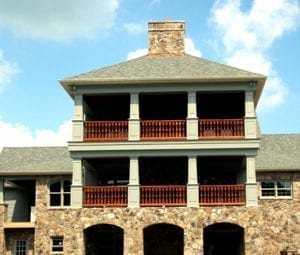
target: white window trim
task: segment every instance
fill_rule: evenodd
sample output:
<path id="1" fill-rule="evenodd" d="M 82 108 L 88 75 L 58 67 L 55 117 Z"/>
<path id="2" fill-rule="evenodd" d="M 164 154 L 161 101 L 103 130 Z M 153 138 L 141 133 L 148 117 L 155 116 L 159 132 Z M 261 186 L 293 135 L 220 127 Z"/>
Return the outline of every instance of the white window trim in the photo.
<path id="1" fill-rule="evenodd" d="M 261 180 L 260 183 L 260 199 L 285 199 L 290 200 L 288 199 L 293 199 L 293 181 L 291 180 L 281 180 L 277 179 L 275 180 Z M 277 182 L 281 182 L 279 181 L 284 182 L 290 182 L 291 186 L 290 188 L 286 188 L 278 189 Z M 278 190 L 290 190 L 291 194 L 290 196 L 278 196 Z M 273 182 L 275 184 L 274 187 L 275 188 L 262 188 L 262 182 Z M 262 193 L 263 190 L 274 190 L 275 192 L 275 196 L 263 196 Z"/>
<path id="2" fill-rule="evenodd" d="M 51 248 L 50 253 L 53 254 L 63 254 L 64 252 L 64 237 L 62 236 L 52 236 L 50 239 L 50 243 L 51 241 L 50 246 L 51 247 L 50 250 Z M 61 239 L 62 241 L 62 245 L 60 246 L 61 245 L 54 246 L 53 241 L 54 240 L 56 239 Z M 53 247 L 54 248 L 57 247 L 61 247 L 62 249 L 62 251 L 53 251 Z"/>
<path id="3" fill-rule="evenodd" d="M 13 254 L 16 255 L 17 255 L 17 242 L 22 241 L 26 242 L 25 243 L 25 254 L 28 254 L 28 240 L 26 239 L 15 239 L 13 242 Z"/>
<path id="4" fill-rule="evenodd" d="M 52 209 L 56 209 L 69 208 L 71 205 L 71 201 L 70 202 L 70 205 L 64 205 L 64 196 L 65 194 L 69 194 L 70 196 L 70 200 L 71 200 L 71 190 L 70 192 L 64 192 L 63 187 L 63 182 L 66 181 L 70 181 L 71 183 L 71 180 L 67 178 L 63 178 L 65 179 L 59 179 L 51 182 L 48 186 L 48 208 Z M 51 200 L 50 198 L 52 194 L 59 194 L 60 196 L 60 205 L 51 205 Z M 56 183 L 59 182 L 60 182 L 60 191 L 58 192 L 52 192 L 50 191 L 51 185 Z"/>

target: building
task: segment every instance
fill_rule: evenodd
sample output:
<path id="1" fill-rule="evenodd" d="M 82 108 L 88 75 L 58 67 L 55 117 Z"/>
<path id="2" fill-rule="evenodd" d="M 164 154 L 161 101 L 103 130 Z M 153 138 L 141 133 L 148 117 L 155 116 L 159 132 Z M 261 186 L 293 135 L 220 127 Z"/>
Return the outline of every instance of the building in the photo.
<path id="1" fill-rule="evenodd" d="M 260 135 L 255 110 L 266 80 L 265 76 L 188 55 L 184 51 L 185 22 L 164 20 L 149 23 L 149 55 L 62 80 L 61 84 L 74 101 L 74 111 L 72 139 L 66 147 L 44 147 L 4 148 L 0 155 L 0 247 L 4 254 L 27 255 L 63 254 L 68 255 L 122 255 L 177 255 L 214 254 L 250 255 L 300 254 L 300 134 L 280 135 Z"/>

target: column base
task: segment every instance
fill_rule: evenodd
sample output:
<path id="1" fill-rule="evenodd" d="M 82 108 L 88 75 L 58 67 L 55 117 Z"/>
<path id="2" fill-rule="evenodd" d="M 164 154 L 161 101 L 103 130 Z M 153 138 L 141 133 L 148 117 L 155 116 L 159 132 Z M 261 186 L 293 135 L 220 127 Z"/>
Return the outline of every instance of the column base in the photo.
<path id="1" fill-rule="evenodd" d="M 187 184 L 187 207 L 199 207 L 199 185 L 197 184 Z"/>
<path id="2" fill-rule="evenodd" d="M 133 184 L 129 184 L 128 187 L 128 207 L 131 208 L 139 208 L 140 206 L 140 185 Z"/>

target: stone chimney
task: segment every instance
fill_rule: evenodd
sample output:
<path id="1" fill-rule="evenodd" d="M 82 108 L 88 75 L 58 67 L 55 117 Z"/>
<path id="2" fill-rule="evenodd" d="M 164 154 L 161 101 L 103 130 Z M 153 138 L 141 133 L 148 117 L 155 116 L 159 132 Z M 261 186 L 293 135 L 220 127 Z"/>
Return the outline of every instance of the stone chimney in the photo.
<path id="1" fill-rule="evenodd" d="M 162 21 L 154 21 L 148 23 L 149 43 L 149 57 L 169 57 L 184 56 L 185 52 L 184 42 L 185 36 L 185 21 L 176 21 L 164 20 Z"/>

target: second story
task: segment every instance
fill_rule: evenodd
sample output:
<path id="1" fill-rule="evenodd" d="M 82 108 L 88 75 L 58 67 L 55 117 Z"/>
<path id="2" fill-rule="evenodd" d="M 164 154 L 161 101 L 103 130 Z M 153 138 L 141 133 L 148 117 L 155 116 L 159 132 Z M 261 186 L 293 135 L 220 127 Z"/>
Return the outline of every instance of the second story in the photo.
<path id="1" fill-rule="evenodd" d="M 94 144 L 120 143 L 124 146 L 136 143 L 138 147 L 141 142 L 190 142 L 197 141 L 204 145 L 206 141 L 240 141 L 244 142 L 258 138 L 257 122 L 255 110 L 266 79 L 263 75 L 253 73 L 186 54 L 184 50 L 185 32 L 185 23 L 181 21 L 167 21 L 149 22 L 148 26 L 149 34 L 149 51 L 148 55 L 62 80 L 60 82 L 64 88 L 74 101 L 73 135 L 70 144 L 70 150 L 81 144 Z"/>

